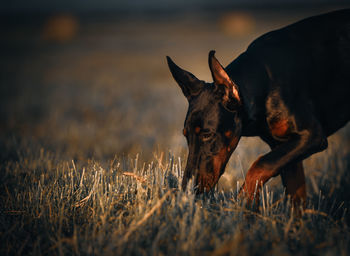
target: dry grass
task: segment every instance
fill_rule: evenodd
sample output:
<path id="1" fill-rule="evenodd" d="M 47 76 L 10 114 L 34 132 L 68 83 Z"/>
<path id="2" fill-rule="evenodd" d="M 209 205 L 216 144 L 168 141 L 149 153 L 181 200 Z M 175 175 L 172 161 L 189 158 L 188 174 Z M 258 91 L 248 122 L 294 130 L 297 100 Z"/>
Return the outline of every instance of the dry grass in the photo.
<path id="1" fill-rule="evenodd" d="M 1 255 L 25 254 L 132 255 L 136 254 L 193 255 L 204 253 L 219 255 L 248 255 L 265 253 L 282 254 L 326 254 L 347 255 L 349 251 L 349 216 L 347 212 L 348 202 L 341 201 L 341 181 L 348 176 L 340 168 L 328 175 L 326 182 L 336 187 L 331 194 L 321 179 L 316 177 L 316 183 L 323 186 L 317 194 L 310 190 L 308 206 L 301 219 L 293 217 L 289 202 L 283 199 L 276 189 L 265 187 L 259 213 L 249 211 L 241 201 L 236 201 L 236 191 L 222 192 L 218 190 L 209 195 L 196 197 L 190 188 L 185 194 L 179 188 L 184 164 L 181 158 L 171 155 L 155 157 L 152 163 L 140 163 L 137 158 L 114 158 L 104 165 L 95 161 L 83 161 L 78 164 L 73 161 L 62 161 L 54 154 L 31 145 L 28 154 L 19 154 L 17 161 L 10 161 L 2 165 L 1 186 Z"/>

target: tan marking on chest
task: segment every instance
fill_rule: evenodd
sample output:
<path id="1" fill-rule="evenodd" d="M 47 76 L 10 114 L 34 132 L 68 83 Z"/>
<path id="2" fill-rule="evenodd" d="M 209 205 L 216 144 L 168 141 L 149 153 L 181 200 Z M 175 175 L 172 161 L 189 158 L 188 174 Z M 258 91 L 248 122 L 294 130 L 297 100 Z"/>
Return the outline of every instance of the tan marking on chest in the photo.
<path id="1" fill-rule="evenodd" d="M 199 127 L 195 127 L 195 133 L 198 134 L 200 132 L 201 128 Z"/>
<path id="2" fill-rule="evenodd" d="M 286 136 L 288 134 L 290 126 L 288 120 L 286 119 L 282 119 L 280 120 L 279 120 L 270 124 L 270 130 L 272 135 L 280 137 Z"/>

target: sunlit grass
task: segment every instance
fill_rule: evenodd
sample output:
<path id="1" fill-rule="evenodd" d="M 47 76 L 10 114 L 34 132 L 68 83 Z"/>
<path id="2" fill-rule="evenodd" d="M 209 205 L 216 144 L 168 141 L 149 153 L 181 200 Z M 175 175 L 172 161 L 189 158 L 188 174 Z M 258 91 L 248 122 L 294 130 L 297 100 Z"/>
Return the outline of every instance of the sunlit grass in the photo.
<path id="1" fill-rule="evenodd" d="M 259 212 L 254 212 L 245 207 L 244 201 L 237 200 L 237 191 L 222 192 L 217 189 L 212 193 L 201 196 L 195 196 L 192 188 L 183 193 L 179 188 L 185 159 L 168 153 L 153 156 L 152 162 L 142 163 L 137 157 L 117 157 L 103 163 L 91 160 L 76 162 L 62 160 L 56 155 L 43 149 L 33 150 L 18 150 L 17 159 L 2 165 L 1 172 L 1 255 L 26 254 L 54 254 L 135 255 L 150 254 L 177 255 L 181 254 L 192 255 L 207 253 L 218 255 L 248 255 L 266 253 L 281 254 L 308 253 L 326 253 L 345 255 L 349 252 L 349 238 L 347 204 L 322 191 L 317 194 L 311 191 L 310 201 L 301 218 L 296 217 L 288 200 L 274 189 L 266 186 L 263 193 Z M 344 174 L 340 170 L 328 177 L 328 182 L 339 182 Z"/>

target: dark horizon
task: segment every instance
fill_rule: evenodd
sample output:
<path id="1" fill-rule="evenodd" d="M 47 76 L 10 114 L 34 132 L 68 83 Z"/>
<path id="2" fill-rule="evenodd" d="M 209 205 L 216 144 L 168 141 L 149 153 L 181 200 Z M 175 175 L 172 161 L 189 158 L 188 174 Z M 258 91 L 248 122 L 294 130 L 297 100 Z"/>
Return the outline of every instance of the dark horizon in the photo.
<path id="1" fill-rule="evenodd" d="M 145 14 L 155 12 L 175 12 L 198 11 L 215 11 L 233 8 L 248 8 L 266 9 L 303 8 L 313 8 L 330 6 L 349 7 L 349 2 L 345 0 L 330 1 L 328 0 L 312 0 L 306 2 L 302 0 L 286 0 L 282 1 L 274 0 L 265 0 L 261 1 L 253 0 L 237 0 L 233 1 L 225 0 L 219 0 L 214 2 L 207 0 L 183 0 L 179 1 L 173 0 L 164 1 L 158 0 L 152 0 L 145 2 L 141 0 L 126 2 L 118 0 L 113 2 L 108 0 L 97 1 L 93 0 L 83 1 L 70 1 L 66 0 L 60 1 L 56 0 L 52 1 L 37 0 L 31 1 L 26 1 L 21 0 L 3 4 L 0 8 L 0 12 L 5 14 L 26 13 L 67 12 L 77 13 L 106 12 L 120 12 L 143 13 Z"/>

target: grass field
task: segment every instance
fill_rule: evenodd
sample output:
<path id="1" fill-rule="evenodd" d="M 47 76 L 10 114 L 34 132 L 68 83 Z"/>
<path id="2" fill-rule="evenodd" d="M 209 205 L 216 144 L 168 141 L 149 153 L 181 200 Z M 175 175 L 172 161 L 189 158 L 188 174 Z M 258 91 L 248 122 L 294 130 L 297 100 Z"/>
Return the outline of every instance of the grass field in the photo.
<path id="1" fill-rule="evenodd" d="M 259 213 L 251 212 L 237 197 L 237 191 L 251 163 L 261 154 L 268 151 L 268 147 L 256 138 L 243 138 L 231 159 L 224 174 L 213 194 L 196 197 L 190 188 L 186 193 L 179 190 L 185 165 L 187 148 L 181 132 L 187 104 L 166 66 L 165 56 L 169 55 L 180 65 L 205 80 L 211 80 L 207 63 L 207 53 L 214 48 L 221 62 L 226 65 L 245 49 L 249 42 L 260 34 L 326 9 L 290 12 L 244 11 L 156 16 L 126 17 L 122 19 L 114 16 L 82 17 L 69 15 L 45 17 L 25 23 L 10 21 L 3 33 L 1 44 L 0 111 L 0 255 L 260 255 L 264 254 L 285 255 L 348 255 L 350 251 L 350 191 L 350 125 L 329 138 L 329 148 L 305 161 L 308 192 L 307 206 L 301 218 L 296 218 L 291 211 L 290 203 L 285 199 L 279 177 L 272 179 L 264 189 Z M 62 23 L 67 30 L 59 30 Z"/>

